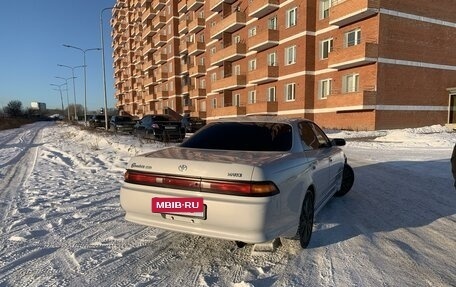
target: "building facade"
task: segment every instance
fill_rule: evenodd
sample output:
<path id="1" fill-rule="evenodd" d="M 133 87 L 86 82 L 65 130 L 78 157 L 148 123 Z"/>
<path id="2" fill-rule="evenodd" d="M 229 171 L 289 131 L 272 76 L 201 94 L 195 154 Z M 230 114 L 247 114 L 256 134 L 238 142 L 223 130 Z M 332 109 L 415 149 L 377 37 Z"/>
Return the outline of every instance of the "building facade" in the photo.
<path id="1" fill-rule="evenodd" d="M 117 8 L 113 9 L 112 28 L 116 107 L 133 115 L 156 114 L 166 113 L 168 107 L 181 114 L 186 113 L 209 120 L 221 117 L 260 114 L 269 114 L 312 119 L 324 127 L 364 130 L 411 127 L 447 123 L 456 120 L 456 93 L 450 94 L 456 86 L 456 7 L 453 0 L 440 0 L 438 4 L 424 0 L 284 0 L 117 0 Z"/>

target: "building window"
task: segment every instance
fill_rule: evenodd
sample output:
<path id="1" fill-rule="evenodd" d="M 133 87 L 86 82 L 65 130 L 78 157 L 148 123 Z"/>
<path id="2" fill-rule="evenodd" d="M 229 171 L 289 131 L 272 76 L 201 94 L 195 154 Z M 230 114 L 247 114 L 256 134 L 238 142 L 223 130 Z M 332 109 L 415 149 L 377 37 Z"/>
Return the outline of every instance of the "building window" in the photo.
<path id="1" fill-rule="evenodd" d="M 214 55 L 216 52 L 216 47 L 211 47 L 213 48 L 210 48 L 211 55 Z"/>
<path id="2" fill-rule="evenodd" d="M 256 103 L 256 92 L 254 89 L 253 91 L 249 91 L 248 96 L 248 102 L 249 104 L 253 104 Z"/>
<path id="3" fill-rule="evenodd" d="M 351 75 L 347 75 L 343 76 L 342 83 L 342 89 L 343 93 L 357 92 L 359 89 L 359 74 L 349 74 Z"/>
<path id="4" fill-rule="evenodd" d="M 356 29 L 345 33 L 345 47 L 348 47 L 360 44 L 361 40 L 361 31 L 360 29 Z"/>
<path id="5" fill-rule="evenodd" d="M 241 42 L 241 37 L 238 35 L 237 35 L 233 37 L 233 40 L 235 44 L 237 44 Z"/>
<path id="6" fill-rule="evenodd" d="M 257 70 L 256 69 L 257 67 L 256 63 L 256 59 L 252 59 L 254 60 L 250 60 L 248 65 L 249 69 L 249 71 Z"/>
<path id="7" fill-rule="evenodd" d="M 296 7 L 286 11 L 286 28 L 293 27 L 291 26 L 296 26 L 297 20 L 297 9 Z"/>
<path id="8" fill-rule="evenodd" d="M 217 109 L 217 99 L 215 98 L 213 98 L 211 102 L 211 107 L 215 109 L 216 107 Z"/>
<path id="9" fill-rule="evenodd" d="M 211 76 L 211 82 L 215 82 L 217 79 L 217 74 L 216 73 L 212 73 Z"/>
<path id="10" fill-rule="evenodd" d="M 241 69 L 240 65 L 235 65 L 233 69 L 234 75 L 240 75 L 241 73 Z"/>
<path id="11" fill-rule="evenodd" d="M 205 65 L 205 58 L 203 57 L 201 57 L 199 61 L 200 63 L 200 65 Z"/>
<path id="12" fill-rule="evenodd" d="M 233 94 L 232 103 L 233 101 L 233 106 L 235 106 L 239 107 L 240 105 L 240 94 L 235 94 L 234 96 Z"/>
<path id="13" fill-rule="evenodd" d="M 267 101 L 270 102 L 276 102 L 276 88 L 274 87 L 269 87 L 268 90 L 268 96 Z"/>
<path id="14" fill-rule="evenodd" d="M 272 52 L 274 53 L 269 53 L 268 56 L 268 66 L 277 66 L 277 56 L 276 52 Z"/>
<path id="15" fill-rule="evenodd" d="M 321 43 L 320 47 L 321 53 L 321 59 L 327 59 L 329 54 L 333 49 L 333 39 L 331 38 L 332 39 L 327 39 L 320 42 Z"/>
<path id="16" fill-rule="evenodd" d="M 329 12 L 331 5 L 332 1 L 330 0 L 320 0 L 320 19 L 325 19 L 329 17 Z"/>
<path id="17" fill-rule="evenodd" d="M 201 34 L 197 37 L 199 37 L 199 42 L 204 43 L 205 42 L 204 35 L 205 34 Z"/>
<path id="18" fill-rule="evenodd" d="M 275 16 L 271 18 L 269 18 L 268 23 L 268 29 L 273 30 L 277 30 L 277 17 Z"/>
<path id="19" fill-rule="evenodd" d="M 296 97 L 295 92 L 296 85 L 295 83 L 285 84 L 285 97 L 286 101 L 294 101 Z"/>
<path id="20" fill-rule="evenodd" d="M 293 46 L 285 48 L 285 64 L 288 65 L 295 64 L 296 62 L 296 46 Z"/>
<path id="21" fill-rule="evenodd" d="M 205 79 L 201 79 L 200 82 L 200 87 L 201 89 L 205 89 L 206 87 L 206 80 Z"/>
<path id="22" fill-rule="evenodd" d="M 326 99 L 330 94 L 331 93 L 332 79 L 324 79 L 319 82 L 318 93 L 319 98 L 322 99 Z"/>
<path id="23" fill-rule="evenodd" d="M 257 30 L 256 26 L 251 28 L 248 30 L 248 37 L 252 37 L 256 35 L 257 34 Z"/>
<path id="24" fill-rule="evenodd" d="M 171 91 L 174 91 L 174 82 L 172 81 L 171 80 L 169 84 L 170 88 L 169 90 Z"/>

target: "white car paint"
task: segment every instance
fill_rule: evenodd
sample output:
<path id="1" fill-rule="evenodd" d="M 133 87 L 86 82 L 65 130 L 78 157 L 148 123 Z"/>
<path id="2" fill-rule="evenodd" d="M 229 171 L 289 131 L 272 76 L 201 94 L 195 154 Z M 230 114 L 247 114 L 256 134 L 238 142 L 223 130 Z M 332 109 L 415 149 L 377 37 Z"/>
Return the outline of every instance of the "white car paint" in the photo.
<path id="1" fill-rule="evenodd" d="M 128 221 L 169 230 L 204 236 L 253 243 L 264 242 L 281 236 L 290 237 L 296 235 L 303 201 L 306 191 L 313 190 L 315 194 L 315 212 L 317 213 L 339 188 L 341 184 L 345 156 L 341 149 L 335 146 L 310 151 L 300 138 L 298 123 L 306 120 L 281 119 L 279 122 L 291 125 L 293 134 L 291 150 L 283 152 L 273 152 L 214 150 L 179 147 L 173 147 L 134 157 L 129 162 L 127 170 L 185 177 L 237 181 L 272 181 L 278 188 L 280 192 L 272 196 L 256 197 L 222 194 L 143 185 L 123 182 L 120 192 L 120 201 Z M 203 219 L 175 215 L 151 213 L 151 200 L 155 197 L 202 197 L 207 208 L 207 217 Z"/>

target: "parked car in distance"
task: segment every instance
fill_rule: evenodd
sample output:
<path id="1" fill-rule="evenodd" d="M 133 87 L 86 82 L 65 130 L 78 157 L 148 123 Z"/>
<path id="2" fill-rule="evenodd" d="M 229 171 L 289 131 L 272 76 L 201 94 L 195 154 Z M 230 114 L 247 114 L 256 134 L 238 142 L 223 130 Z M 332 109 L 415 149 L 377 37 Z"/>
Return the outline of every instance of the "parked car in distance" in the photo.
<path id="1" fill-rule="evenodd" d="M 201 128 L 206 125 L 206 121 L 198 117 L 184 116 L 182 119 L 182 124 L 186 131 L 186 132 L 190 133 L 194 133 L 195 132 Z"/>
<path id="2" fill-rule="evenodd" d="M 166 115 L 146 115 L 136 123 L 134 127 L 134 131 L 135 135 L 160 141 L 182 141 L 185 137 L 185 130 L 182 126 L 180 121 L 173 120 L 170 116 Z"/>
<path id="3" fill-rule="evenodd" d="M 89 119 L 89 126 L 93 128 L 100 127 L 105 127 L 105 116 L 101 114 L 96 114 L 98 115 L 91 115 Z"/>
<path id="4" fill-rule="evenodd" d="M 118 132 L 133 132 L 136 122 L 132 117 L 128 116 L 120 116 L 116 115 L 118 116 L 112 116 L 109 123 L 109 128 L 111 131 Z"/>
<path id="5" fill-rule="evenodd" d="M 220 120 L 210 123 L 179 145 L 133 157 L 128 163 L 124 181 L 120 190 L 120 203 L 125 212 L 126 220 L 140 224 L 180 232 L 228 240 L 233 240 L 237 243 L 258 243 L 265 242 L 281 237 L 298 238 L 303 249 L 308 246 L 312 233 L 314 217 L 334 195 L 341 196 L 347 193 L 353 185 L 354 175 L 340 146 L 345 145 L 345 139 L 330 139 L 314 122 L 303 119 L 288 119 L 268 116 L 266 117 L 246 117 Z M 198 213 L 178 212 L 153 212 L 155 200 L 162 199 L 169 200 L 178 200 L 192 198 L 202 199 L 204 206 L 203 211 Z"/>

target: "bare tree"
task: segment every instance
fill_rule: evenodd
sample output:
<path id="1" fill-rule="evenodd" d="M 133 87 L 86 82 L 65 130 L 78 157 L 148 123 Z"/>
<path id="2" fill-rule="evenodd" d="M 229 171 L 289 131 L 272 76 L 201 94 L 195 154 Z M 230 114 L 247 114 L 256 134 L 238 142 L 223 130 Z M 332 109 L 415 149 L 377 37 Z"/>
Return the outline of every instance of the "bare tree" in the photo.
<path id="1" fill-rule="evenodd" d="M 13 100 L 8 103 L 6 107 L 3 108 L 4 111 L 8 116 L 13 117 L 17 117 L 22 115 L 23 114 L 22 107 L 22 102 L 18 100 Z"/>

